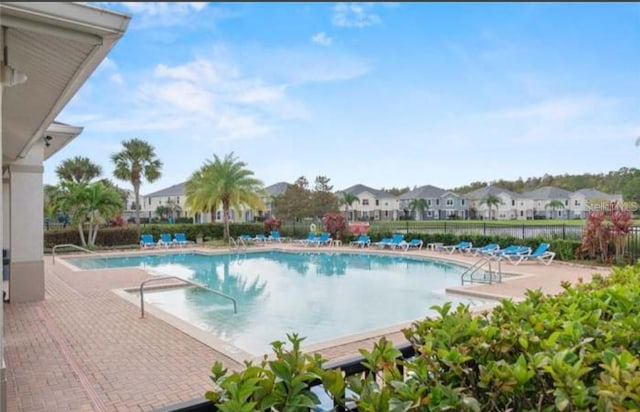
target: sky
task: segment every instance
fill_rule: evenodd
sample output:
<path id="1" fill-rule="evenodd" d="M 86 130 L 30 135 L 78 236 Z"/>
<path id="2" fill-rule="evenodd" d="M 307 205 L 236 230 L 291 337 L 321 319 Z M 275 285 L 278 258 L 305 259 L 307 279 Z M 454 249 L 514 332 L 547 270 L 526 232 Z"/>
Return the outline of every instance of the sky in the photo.
<path id="1" fill-rule="evenodd" d="M 624 167 L 640 167 L 640 148 L 634 145 L 640 134 L 640 3 L 90 3 L 95 6 L 128 13 L 133 17 L 125 34 L 56 120 L 85 128 L 81 135 L 45 162 L 44 183 L 57 184 L 55 169 L 64 159 L 85 155 L 103 167 L 103 175 L 114 180 L 110 155 L 120 150 L 125 139 L 140 138 L 154 146 L 163 166 L 160 180 L 142 185 L 141 194 L 147 194 L 184 181 L 207 160 L 233 153 L 267 186 L 282 181 L 291 183 L 303 175 L 311 182 L 319 175 L 328 177 L 335 191 L 357 184 L 380 188 L 431 185 L 449 189 L 475 181 L 512 180 L 549 174 L 604 173 Z"/>

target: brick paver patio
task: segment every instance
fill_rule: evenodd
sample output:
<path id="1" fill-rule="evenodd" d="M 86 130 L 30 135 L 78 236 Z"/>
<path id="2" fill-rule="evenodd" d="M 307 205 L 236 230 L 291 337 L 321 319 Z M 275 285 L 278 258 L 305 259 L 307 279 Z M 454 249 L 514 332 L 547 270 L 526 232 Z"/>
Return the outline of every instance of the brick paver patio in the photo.
<path id="1" fill-rule="evenodd" d="M 116 295 L 111 289 L 135 287 L 150 276 L 140 269 L 124 269 L 74 272 L 61 263 L 54 264 L 48 255 L 45 260 L 46 298 L 41 303 L 5 303 L 5 356 L 7 363 L 7 405 L 9 411 L 146 411 L 201 397 L 210 388 L 209 369 L 216 360 L 221 360 L 231 371 L 242 367 L 239 363 L 151 315 L 140 320 L 139 308 Z M 503 264 L 503 270 L 526 275 L 497 285 L 473 285 L 467 288 L 482 293 L 521 297 L 526 289 L 541 287 L 547 294 L 561 291 L 560 280 L 577 281 L 580 277 L 587 281 L 593 272 L 608 273 L 606 269 L 595 269 L 556 263 L 549 266 L 527 263 L 517 267 Z M 330 359 L 357 355 L 357 348 L 370 348 L 378 338 L 370 337 L 318 351 Z M 407 254 L 452 259 L 472 264 L 478 259 L 434 252 L 418 251 Z M 394 342 L 403 342 L 402 334 L 397 332 L 389 335 Z"/>

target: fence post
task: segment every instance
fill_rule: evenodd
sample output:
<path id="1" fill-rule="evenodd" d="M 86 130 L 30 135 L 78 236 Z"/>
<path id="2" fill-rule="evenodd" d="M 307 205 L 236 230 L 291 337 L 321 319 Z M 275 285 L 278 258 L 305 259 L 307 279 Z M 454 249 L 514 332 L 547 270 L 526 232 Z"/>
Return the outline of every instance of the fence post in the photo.
<path id="1" fill-rule="evenodd" d="M 563 223 L 562 232 L 562 239 L 565 240 L 566 238 L 566 224 Z"/>
<path id="2" fill-rule="evenodd" d="M 522 227 L 522 239 L 525 239 L 525 224 L 523 224 Z"/>
<path id="3" fill-rule="evenodd" d="M 486 236 L 486 222 L 483 222 L 483 235 Z"/>
<path id="4" fill-rule="evenodd" d="M 409 222 L 407 219 L 406 224 L 406 233 L 409 233 L 409 223 L 407 222 Z"/>
<path id="5" fill-rule="evenodd" d="M 447 223 L 445 219 L 444 224 L 444 233 L 447 233 Z"/>

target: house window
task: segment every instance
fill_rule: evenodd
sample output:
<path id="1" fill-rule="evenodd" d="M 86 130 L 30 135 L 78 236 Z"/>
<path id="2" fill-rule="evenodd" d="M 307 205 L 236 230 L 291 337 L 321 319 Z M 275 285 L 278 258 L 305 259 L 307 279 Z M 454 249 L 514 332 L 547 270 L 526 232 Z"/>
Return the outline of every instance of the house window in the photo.
<path id="1" fill-rule="evenodd" d="M 522 202 L 520 202 L 520 206 L 523 206 L 525 204 Z"/>
<path id="2" fill-rule="evenodd" d="M 149 205 L 151 205 L 152 201 L 152 200 L 150 197 L 148 200 Z"/>
<path id="3" fill-rule="evenodd" d="M 515 200 L 512 200 L 512 206 L 515 206 Z"/>
<path id="4" fill-rule="evenodd" d="M 556 212 L 558 213 L 558 217 L 561 217 L 562 216 L 562 212 L 563 211 L 559 210 Z"/>
<path id="5" fill-rule="evenodd" d="M 523 211 L 520 211 L 520 216 L 523 217 Z"/>
<path id="6" fill-rule="evenodd" d="M 565 206 L 568 206 L 569 202 L 568 200 L 565 200 Z"/>
<path id="7" fill-rule="evenodd" d="M 461 199 L 461 205 L 464 206 L 465 204 L 465 199 Z"/>
<path id="8" fill-rule="evenodd" d="M 428 199 L 427 201 L 427 205 L 430 206 L 432 205 L 432 203 L 431 199 Z"/>
<path id="9" fill-rule="evenodd" d="M 379 201 L 377 198 L 375 201 L 375 205 L 378 206 L 379 206 Z"/>
<path id="10" fill-rule="evenodd" d="M 454 202 L 453 203 L 453 199 L 447 199 L 446 201 L 446 205 L 449 206 L 453 206 Z"/>
<path id="11" fill-rule="evenodd" d="M 221 219 L 221 215 L 220 211 L 217 211 L 216 214 L 216 220 L 220 220 Z"/>
<path id="12" fill-rule="evenodd" d="M 178 195 L 176 198 L 176 203 L 179 204 L 180 204 L 180 199 Z"/>
<path id="13" fill-rule="evenodd" d="M 362 201 L 362 205 L 364 206 L 368 206 L 369 204 L 369 200 L 367 199 L 363 199 Z"/>
<path id="14" fill-rule="evenodd" d="M 384 214 L 386 218 L 387 217 L 389 216 L 388 211 L 385 210 Z"/>
<path id="15" fill-rule="evenodd" d="M 580 204 L 578 200 L 575 200 L 574 203 L 575 206 L 580 206 Z"/>
<path id="16" fill-rule="evenodd" d="M 439 205 L 439 199 L 436 199 L 436 205 Z"/>

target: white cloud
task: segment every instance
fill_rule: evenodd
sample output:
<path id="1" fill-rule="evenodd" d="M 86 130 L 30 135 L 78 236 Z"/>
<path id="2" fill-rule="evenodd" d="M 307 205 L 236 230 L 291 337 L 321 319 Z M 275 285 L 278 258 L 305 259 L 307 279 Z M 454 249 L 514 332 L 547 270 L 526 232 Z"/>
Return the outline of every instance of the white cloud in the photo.
<path id="1" fill-rule="evenodd" d="M 165 27 L 185 24 L 188 20 L 189 16 L 202 11 L 207 7 L 208 3 L 204 2 L 98 2 L 93 4 L 103 7 L 117 7 L 134 15 L 132 22 L 132 26 L 139 28 L 158 27 Z"/>
<path id="2" fill-rule="evenodd" d="M 319 32 L 312 36 L 311 41 L 316 44 L 318 44 L 324 46 L 329 46 L 332 44 L 333 40 L 332 38 L 328 36 L 323 32 Z"/>
<path id="3" fill-rule="evenodd" d="M 381 23 L 380 17 L 372 11 L 375 3 L 337 3 L 333 9 L 333 16 L 332 21 L 334 25 L 341 27 L 354 27 L 361 28 Z"/>
<path id="4" fill-rule="evenodd" d="M 519 107 L 500 110 L 489 113 L 489 117 L 505 119 L 533 119 L 537 121 L 561 121 L 573 119 L 585 116 L 599 112 L 609 107 L 617 102 L 608 99 L 604 99 L 592 96 L 583 96 L 579 97 L 566 97 L 550 99 L 537 103 Z"/>
<path id="5" fill-rule="evenodd" d="M 124 80 L 123 76 L 119 73 L 113 73 L 109 78 L 111 82 L 118 85 L 122 85 L 124 84 Z"/>

